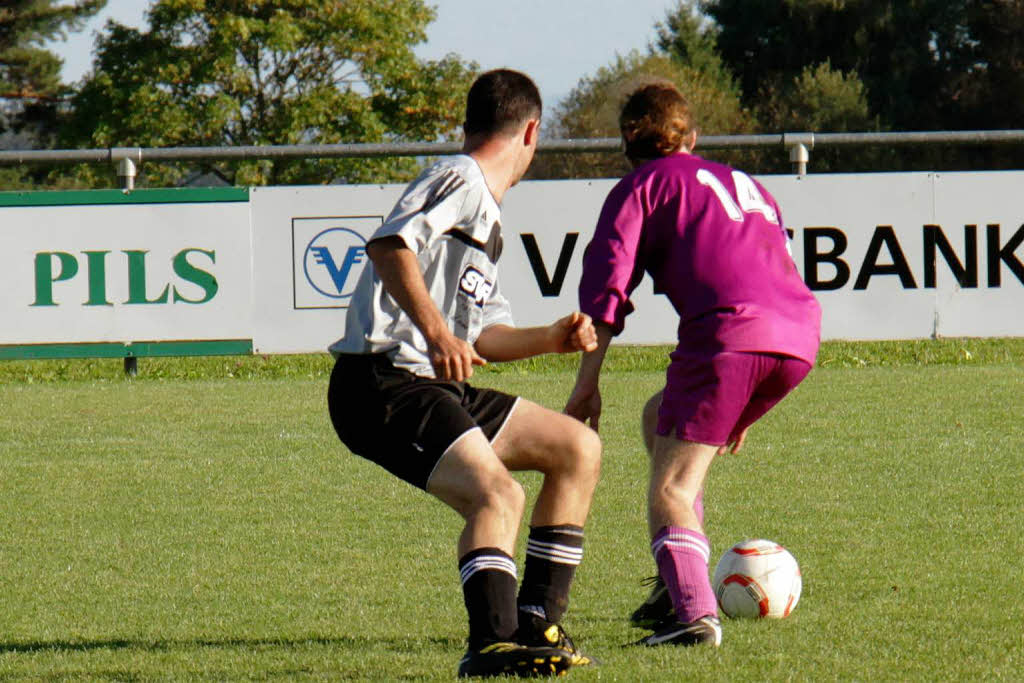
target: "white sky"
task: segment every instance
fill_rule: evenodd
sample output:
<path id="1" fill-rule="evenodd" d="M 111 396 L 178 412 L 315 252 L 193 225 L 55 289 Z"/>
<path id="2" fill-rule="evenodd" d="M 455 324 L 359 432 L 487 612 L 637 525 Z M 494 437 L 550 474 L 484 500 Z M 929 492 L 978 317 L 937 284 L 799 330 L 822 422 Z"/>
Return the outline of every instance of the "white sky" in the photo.
<path id="1" fill-rule="evenodd" d="M 617 53 L 623 55 L 634 49 L 644 49 L 656 38 L 655 24 L 664 19 L 668 11 L 677 5 L 678 0 L 426 0 L 437 8 L 437 19 L 428 28 L 428 43 L 417 48 L 420 58 L 435 59 L 453 51 L 464 59 L 476 61 L 483 69 L 502 67 L 516 68 L 530 74 L 537 83 L 548 110 L 569 93 L 581 78 L 610 63 Z M 144 27 L 144 12 L 150 4 L 147 0 L 109 0 L 106 8 L 81 31 L 48 47 L 65 59 L 63 75 L 66 82 L 78 81 L 91 67 L 94 38 L 109 18 L 130 26 Z"/>

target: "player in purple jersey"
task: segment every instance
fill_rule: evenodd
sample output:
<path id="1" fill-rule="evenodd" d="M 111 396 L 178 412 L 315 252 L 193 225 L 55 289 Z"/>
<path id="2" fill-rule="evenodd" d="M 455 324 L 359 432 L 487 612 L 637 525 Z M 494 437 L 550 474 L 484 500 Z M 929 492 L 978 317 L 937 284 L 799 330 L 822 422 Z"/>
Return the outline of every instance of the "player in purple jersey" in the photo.
<path id="1" fill-rule="evenodd" d="M 597 327 L 598 349 L 584 354 L 566 412 L 597 429 L 601 410 L 599 374 L 611 338 L 621 332 L 632 306 L 628 298 L 646 272 L 652 276 L 655 291 L 666 295 L 679 315 L 678 344 L 670 356 L 665 385 L 642 409 L 642 428 L 651 463 L 648 506 L 651 547 L 660 575 L 651 597 L 632 616 L 633 623 L 655 629 L 641 644 L 720 644 L 721 629 L 708 573 L 710 547 L 703 528 L 703 485 L 714 456 L 742 448 L 749 427 L 806 377 L 815 359 L 820 335 L 820 306 L 795 270 L 777 203 L 760 184 L 742 172 L 693 155 L 697 134 L 684 96 L 669 82 L 642 86 L 629 97 L 619 119 L 626 154 L 635 168 L 610 191 L 585 256 L 580 292 L 581 310 L 592 317 Z"/>

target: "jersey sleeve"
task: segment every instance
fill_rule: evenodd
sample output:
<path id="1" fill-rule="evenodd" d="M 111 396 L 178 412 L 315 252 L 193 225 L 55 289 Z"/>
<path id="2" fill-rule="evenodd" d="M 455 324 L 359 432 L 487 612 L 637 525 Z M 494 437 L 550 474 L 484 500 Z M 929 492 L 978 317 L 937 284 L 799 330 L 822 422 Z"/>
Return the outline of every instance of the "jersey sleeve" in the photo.
<path id="1" fill-rule="evenodd" d="M 483 307 L 483 313 L 482 330 L 494 325 L 501 324 L 511 326 L 515 325 L 512 315 L 510 304 L 500 291 L 497 280 Z"/>
<path id="2" fill-rule="evenodd" d="M 640 243 L 644 220 L 643 202 L 640 195 L 641 189 L 621 182 L 611 191 L 604 204 L 592 239 L 584 253 L 583 272 L 579 288 L 580 309 L 595 321 L 608 325 L 616 336 L 623 331 L 626 316 L 635 309 L 628 298 L 642 278 L 644 272 L 640 252 Z"/>
<path id="3" fill-rule="evenodd" d="M 370 241 L 389 236 L 399 236 L 408 248 L 418 254 L 429 248 L 453 226 L 460 222 L 464 207 L 472 191 L 468 183 L 459 175 L 450 171 L 431 178 L 426 178 L 410 187 L 382 226 L 375 232 Z"/>

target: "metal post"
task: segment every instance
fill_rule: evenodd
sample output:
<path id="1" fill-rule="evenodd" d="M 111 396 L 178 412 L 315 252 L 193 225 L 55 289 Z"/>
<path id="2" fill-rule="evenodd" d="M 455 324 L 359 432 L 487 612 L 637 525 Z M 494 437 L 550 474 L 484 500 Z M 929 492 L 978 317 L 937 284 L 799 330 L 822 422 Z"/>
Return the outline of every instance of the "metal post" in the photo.
<path id="1" fill-rule="evenodd" d="M 789 159 L 793 167 L 793 172 L 797 175 L 802 176 L 807 174 L 807 164 L 809 160 L 809 153 L 807 147 L 802 143 L 791 146 L 789 150 Z"/>
<path id="2" fill-rule="evenodd" d="M 123 190 L 129 192 L 133 190 L 135 185 L 135 178 L 137 174 L 137 167 L 135 161 L 127 155 L 131 153 L 129 150 L 112 150 L 112 160 L 116 162 L 118 179 Z M 127 377 L 135 377 L 138 373 L 138 359 L 134 356 L 126 356 L 123 360 L 124 372 Z M 138 155 L 141 159 L 141 150 L 138 150 Z"/>
<path id="3" fill-rule="evenodd" d="M 793 167 L 794 173 L 801 176 L 805 175 L 807 171 L 807 164 L 809 160 L 809 150 L 814 148 L 815 141 L 815 137 L 814 133 L 784 133 L 782 137 L 782 143 L 789 151 L 789 159 Z"/>
<path id="4" fill-rule="evenodd" d="M 129 158 L 123 158 L 117 161 L 117 173 L 122 189 L 129 191 L 134 190 L 135 182 L 135 178 L 137 174 L 137 168 L 135 162 Z"/>

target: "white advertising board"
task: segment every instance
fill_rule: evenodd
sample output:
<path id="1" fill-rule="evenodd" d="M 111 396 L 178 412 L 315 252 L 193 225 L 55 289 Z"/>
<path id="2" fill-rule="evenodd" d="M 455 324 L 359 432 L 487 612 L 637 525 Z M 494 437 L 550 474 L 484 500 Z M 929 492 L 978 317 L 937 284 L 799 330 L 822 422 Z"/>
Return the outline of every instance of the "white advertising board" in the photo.
<path id="1" fill-rule="evenodd" d="M 111 191 L 0 196 L 0 225 L 6 246 L 0 254 L 0 357 L 17 357 L 17 345 L 182 340 L 244 340 L 255 353 L 318 353 L 343 334 L 347 304 L 366 261 L 365 242 L 389 213 L 404 186 L 386 185 L 194 190 L 142 190 L 129 195 Z M 760 178 L 782 207 L 784 222 L 792 233 L 795 264 L 823 306 L 823 339 L 899 339 L 944 336 L 1024 336 L 1024 172 L 778 176 Z M 508 192 L 503 207 L 504 250 L 500 264 L 501 285 L 519 326 L 545 325 L 576 308 L 582 256 L 613 180 L 526 181 Z M 678 320 L 665 298 L 653 295 L 647 278 L 631 298 L 636 308 L 619 343 L 673 343 Z"/>
<path id="2" fill-rule="evenodd" d="M 341 186 L 252 188 L 250 196 L 252 215 L 254 262 L 254 295 L 256 303 L 253 332 L 253 348 L 255 353 L 299 353 L 323 351 L 343 333 L 347 306 L 353 288 L 366 264 L 365 243 L 389 212 L 402 191 L 403 186 Z"/>
<path id="3" fill-rule="evenodd" d="M 212 194 L 198 190 L 178 191 L 156 190 L 133 192 L 130 198 L 117 191 L 58 193 L 29 193 L 23 202 L 0 206 L 0 223 L 5 245 L 0 254 L 0 345 L 34 344 L 245 339 L 251 338 L 251 255 L 247 192 L 240 189 Z M 60 203 L 56 205 L 38 204 L 43 200 Z M 228 195 L 232 201 L 212 201 Z"/>
<path id="4" fill-rule="evenodd" d="M 795 263 L 823 305 L 823 339 L 900 339 L 939 336 L 1024 336 L 1024 214 L 1024 172 L 991 173 L 770 176 L 759 178 L 780 202 L 785 223 L 792 232 Z M 365 264 L 364 241 L 388 214 L 402 186 L 369 187 L 273 188 L 252 190 L 257 310 L 254 346 L 258 353 L 319 351 L 342 334 L 349 291 Z M 591 237 L 602 203 L 615 180 L 527 181 L 509 191 L 503 205 L 504 250 L 500 264 L 502 286 L 520 326 L 544 325 L 576 308 L 583 250 Z M 632 297 L 635 308 L 619 343 L 673 343 L 677 318 L 665 298 L 654 295 L 646 278 Z"/>

